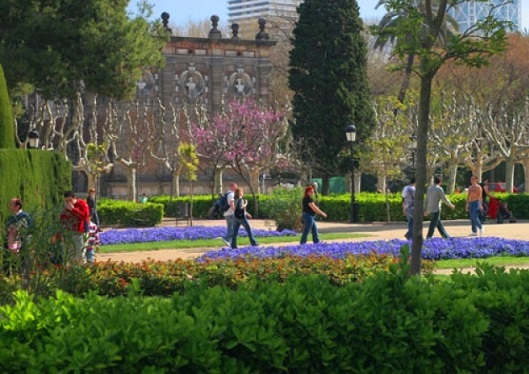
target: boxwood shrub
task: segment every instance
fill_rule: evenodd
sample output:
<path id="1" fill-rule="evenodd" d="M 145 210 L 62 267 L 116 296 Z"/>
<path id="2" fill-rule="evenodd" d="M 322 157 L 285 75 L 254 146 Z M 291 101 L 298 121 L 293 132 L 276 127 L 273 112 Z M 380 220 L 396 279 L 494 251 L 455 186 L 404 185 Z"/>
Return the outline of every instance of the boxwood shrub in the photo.
<path id="1" fill-rule="evenodd" d="M 164 215 L 164 205 L 153 203 L 139 204 L 135 202 L 115 200 L 105 199 L 101 199 L 98 203 L 98 215 L 103 225 L 107 226 L 130 227 L 151 227 L 161 223 Z"/>
<path id="2" fill-rule="evenodd" d="M 458 274 L 452 276 L 450 282 L 437 282 L 431 278 L 408 277 L 407 266 L 385 272 L 379 272 L 363 281 L 338 286 L 321 274 L 289 278 L 285 283 L 252 281 L 236 289 L 226 286 L 209 287 L 199 282 L 189 282 L 184 292 L 166 298 L 142 296 L 133 281 L 129 297 L 106 298 L 90 293 L 80 299 L 59 291 L 55 297 L 34 299 L 23 291 L 15 293 L 16 303 L 0 306 L 0 372 L 115 372 L 256 373 L 346 373 L 523 373 L 529 365 L 529 297 L 529 271 L 506 271 L 482 266 L 477 276 Z"/>

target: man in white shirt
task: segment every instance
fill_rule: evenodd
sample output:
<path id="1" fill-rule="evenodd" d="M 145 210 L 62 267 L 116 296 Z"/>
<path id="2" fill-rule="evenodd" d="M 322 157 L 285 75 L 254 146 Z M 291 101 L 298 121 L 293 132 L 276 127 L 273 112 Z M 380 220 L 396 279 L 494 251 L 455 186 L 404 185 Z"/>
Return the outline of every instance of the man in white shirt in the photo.
<path id="1" fill-rule="evenodd" d="M 416 181 L 414 177 L 411 177 L 409 185 L 405 186 L 402 192 L 402 209 L 403 215 L 407 216 L 408 230 L 405 235 L 405 239 L 411 240 L 413 235 L 413 216 L 414 212 L 415 192 L 415 185 Z"/>
<path id="2" fill-rule="evenodd" d="M 229 191 L 227 196 L 227 200 L 229 207 L 223 214 L 226 221 L 227 231 L 225 236 L 221 238 L 227 246 L 231 247 L 231 243 L 233 235 L 234 221 L 235 223 L 234 214 L 235 209 L 234 200 L 234 192 L 238 187 L 237 183 L 233 182 L 229 184 Z"/>

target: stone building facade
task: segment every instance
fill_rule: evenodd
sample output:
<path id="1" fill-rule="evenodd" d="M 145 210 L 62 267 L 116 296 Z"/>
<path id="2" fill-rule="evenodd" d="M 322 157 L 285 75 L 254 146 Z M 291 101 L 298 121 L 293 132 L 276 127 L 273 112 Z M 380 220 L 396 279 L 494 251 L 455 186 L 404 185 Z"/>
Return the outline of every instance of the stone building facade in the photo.
<path id="1" fill-rule="evenodd" d="M 249 98 L 267 104 L 269 100 L 269 90 L 272 67 L 270 55 L 275 42 L 270 40 L 265 30 L 266 21 L 259 19 L 259 31 L 254 40 L 243 40 L 238 37 L 238 28 L 236 24 L 232 25 L 232 35 L 223 37 L 217 28 L 218 16 L 211 16 L 212 27 L 207 38 L 172 36 L 163 50 L 166 62 L 164 67 L 157 71 L 146 71 L 142 79 L 138 84 L 138 96 L 151 99 L 159 99 L 164 107 L 186 108 L 190 114 L 195 105 L 201 105 L 211 115 L 219 113 L 223 101 L 228 102 L 237 98 Z M 138 175 L 138 193 L 155 194 L 169 194 L 171 190 L 171 172 L 159 163 L 153 163 Z M 103 176 L 101 180 L 101 195 L 114 198 L 125 198 L 127 194 L 127 184 L 124 170 L 116 164 L 111 174 Z M 211 181 L 205 176 L 199 176 L 199 182 L 194 185 L 194 193 L 211 193 Z M 180 194 L 187 194 L 186 183 L 180 183 Z M 161 17 L 166 26 L 169 15 L 165 12 Z M 165 116 L 171 116 L 171 111 L 165 111 Z M 165 118 L 168 123 L 171 118 Z"/>

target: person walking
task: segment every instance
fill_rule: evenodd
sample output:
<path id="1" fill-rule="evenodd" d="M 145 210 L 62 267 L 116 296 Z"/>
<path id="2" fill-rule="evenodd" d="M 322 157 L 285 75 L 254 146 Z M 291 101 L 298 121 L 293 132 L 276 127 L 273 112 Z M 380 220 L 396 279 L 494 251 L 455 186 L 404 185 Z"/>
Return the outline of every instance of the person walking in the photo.
<path id="1" fill-rule="evenodd" d="M 234 202 L 234 193 L 238 187 L 237 183 L 231 182 L 229 186 L 229 190 L 227 193 L 227 201 L 229 208 L 223 213 L 226 223 L 226 235 L 223 237 L 221 237 L 222 241 L 228 246 L 231 246 L 232 239 L 234 231 L 234 225 L 235 221 L 234 216 L 235 207 Z"/>
<path id="2" fill-rule="evenodd" d="M 88 205 L 89 208 L 91 221 L 99 227 L 100 223 L 97 211 L 96 191 L 94 188 L 90 188 L 88 192 L 88 196 L 86 201 Z"/>
<path id="3" fill-rule="evenodd" d="M 304 225 L 303 231 L 301 237 L 300 244 L 306 244 L 309 232 L 313 233 L 312 234 L 312 239 L 315 244 L 319 242 L 318 230 L 315 219 L 315 215 L 318 214 L 325 218 L 327 217 L 327 214 L 325 213 L 317 207 L 313 200 L 314 190 L 313 186 L 307 186 L 304 192 L 304 196 L 302 202 L 302 221 Z"/>
<path id="4" fill-rule="evenodd" d="M 5 223 L 6 233 L 4 246 L 8 251 L 5 257 L 9 260 L 3 266 L 12 265 L 19 270 L 26 280 L 28 278 L 31 265 L 31 258 L 28 246 L 31 240 L 31 234 L 30 232 L 33 221 L 32 217 L 26 212 L 22 211 L 22 201 L 18 198 L 12 198 L 8 206 L 11 214 L 7 219 Z"/>
<path id="5" fill-rule="evenodd" d="M 413 220 L 415 197 L 415 185 L 416 181 L 413 176 L 410 180 L 409 184 L 405 186 L 401 194 L 402 198 L 402 211 L 404 216 L 406 216 L 408 225 L 408 229 L 405 235 L 405 239 L 411 240 L 413 235 Z"/>
<path id="6" fill-rule="evenodd" d="M 231 248 L 236 250 L 237 246 L 237 242 L 238 232 L 241 225 L 243 226 L 247 233 L 249 239 L 252 246 L 259 246 L 253 235 L 251 227 L 248 221 L 248 218 L 252 218 L 250 214 L 246 212 L 248 201 L 243 198 L 244 193 L 242 188 L 237 188 L 234 193 L 234 211 L 233 218 L 234 216 L 233 232 L 231 242 Z"/>
<path id="7" fill-rule="evenodd" d="M 98 227 L 95 223 L 91 221 L 89 225 L 89 229 L 85 252 L 85 257 L 87 264 L 95 264 L 95 252 L 99 252 L 100 244 L 100 238 L 99 233 L 100 231 Z"/>
<path id="8" fill-rule="evenodd" d="M 471 227 L 472 231 L 469 236 L 477 236 L 479 231 L 479 236 L 483 235 L 484 231 L 484 227 L 479 218 L 479 214 L 483 207 L 482 204 L 483 194 L 482 187 L 478 183 L 477 178 L 474 174 L 471 178 L 471 185 L 468 189 L 466 204 L 466 211 L 469 212 L 471 223 Z"/>
<path id="9" fill-rule="evenodd" d="M 455 207 L 446 196 L 442 187 L 440 186 L 441 180 L 437 175 L 434 179 L 434 184 L 427 188 L 427 193 L 426 204 L 425 208 L 424 215 L 431 214 L 431 219 L 429 227 L 427 234 L 427 240 L 433 236 L 436 227 L 440 234 L 444 238 L 448 238 L 450 237 L 446 231 L 443 224 L 441 220 L 441 202 L 443 202 L 452 209 L 455 209 Z"/>
<path id="10" fill-rule="evenodd" d="M 65 238 L 66 257 L 66 261 L 76 264 L 80 264 L 83 257 L 83 250 L 85 246 L 85 233 L 88 233 L 89 229 L 89 221 L 90 213 L 86 201 L 77 198 L 73 191 L 66 191 L 64 194 L 64 201 L 65 199 L 64 209 L 60 215 L 60 220 L 64 228 L 69 234 L 70 236 Z"/>

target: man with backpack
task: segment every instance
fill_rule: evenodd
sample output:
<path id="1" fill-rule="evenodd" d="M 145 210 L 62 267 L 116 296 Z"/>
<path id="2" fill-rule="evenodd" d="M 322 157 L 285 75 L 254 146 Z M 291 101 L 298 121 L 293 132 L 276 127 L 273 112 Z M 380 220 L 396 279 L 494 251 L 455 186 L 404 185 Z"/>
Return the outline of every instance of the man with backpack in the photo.
<path id="1" fill-rule="evenodd" d="M 225 236 L 220 238 L 226 245 L 231 247 L 231 243 L 233 235 L 234 223 L 235 223 L 234 214 L 235 209 L 234 200 L 234 193 L 238 186 L 236 182 L 231 182 L 229 186 L 229 190 L 221 199 L 222 204 L 221 209 L 223 211 L 223 215 L 226 221 L 227 231 Z"/>

